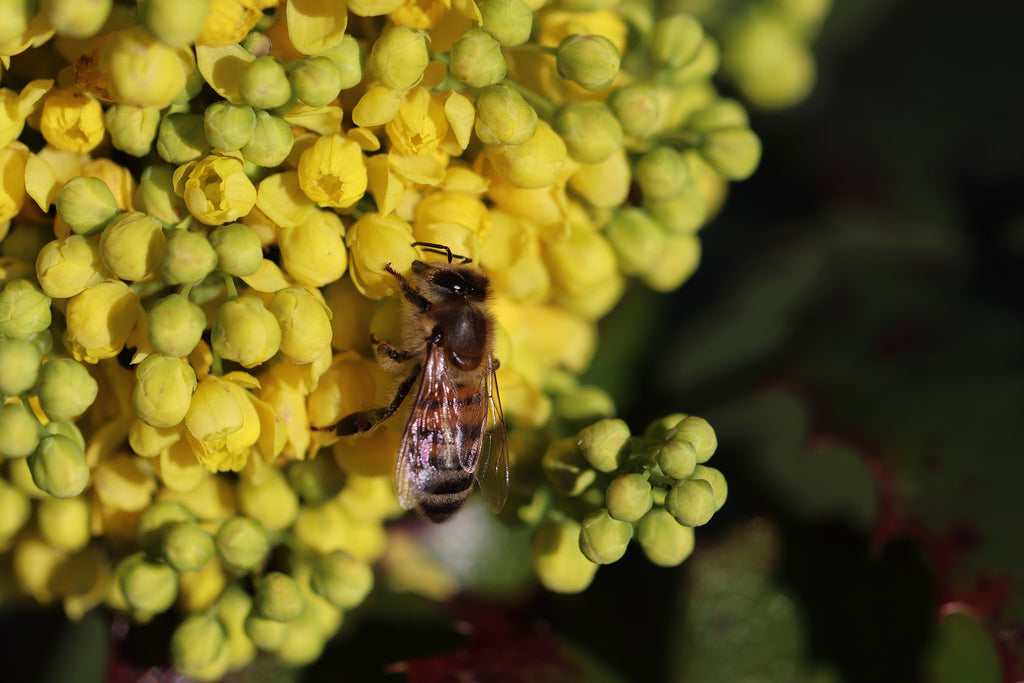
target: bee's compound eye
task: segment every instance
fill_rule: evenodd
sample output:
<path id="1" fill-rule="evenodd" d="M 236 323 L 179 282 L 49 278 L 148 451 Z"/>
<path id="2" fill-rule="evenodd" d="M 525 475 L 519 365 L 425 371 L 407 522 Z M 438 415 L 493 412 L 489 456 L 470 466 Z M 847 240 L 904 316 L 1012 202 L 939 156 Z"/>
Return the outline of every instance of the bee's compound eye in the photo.
<path id="1" fill-rule="evenodd" d="M 436 274 L 433 281 L 435 285 L 451 292 L 456 295 L 464 295 L 467 291 L 467 284 L 465 279 L 459 274 L 446 271 L 441 271 Z"/>

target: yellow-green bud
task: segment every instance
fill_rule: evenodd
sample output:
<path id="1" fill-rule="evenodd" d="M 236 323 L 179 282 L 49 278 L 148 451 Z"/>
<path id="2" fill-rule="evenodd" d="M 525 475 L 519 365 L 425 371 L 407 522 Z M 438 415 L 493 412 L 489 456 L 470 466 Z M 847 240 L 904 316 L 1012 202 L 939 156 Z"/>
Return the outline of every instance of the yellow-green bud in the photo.
<path id="1" fill-rule="evenodd" d="M 140 177 L 140 181 L 134 195 L 134 204 L 135 208 L 168 224 L 175 224 L 188 214 L 184 200 L 175 193 L 173 182 L 174 167 L 163 164 L 154 164 L 145 168 Z"/>
<path id="2" fill-rule="evenodd" d="M 119 212 L 116 200 L 105 182 L 98 178 L 77 176 L 64 183 L 59 192 L 56 203 L 57 212 L 73 232 L 83 235 L 91 235 L 100 232 Z"/>
<path id="3" fill-rule="evenodd" d="M 721 98 L 689 115 L 685 126 L 694 133 L 707 134 L 720 130 L 739 127 L 744 128 L 749 127 L 749 119 L 746 111 L 740 103 L 734 100 Z"/>
<path id="4" fill-rule="evenodd" d="M 160 121 L 160 114 L 159 109 L 116 104 L 107 109 L 104 114 L 104 124 L 111 137 L 111 142 L 115 148 L 137 157 L 142 157 L 150 152 Z"/>
<path id="5" fill-rule="evenodd" d="M 141 546 L 152 553 L 157 554 L 161 552 L 166 529 L 177 522 L 195 521 L 197 517 L 187 508 L 179 502 L 158 501 L 145 508 L 139 520 L 136 531 Z"/>
<path id="6" fill-rule="evenodd" d="M 110 13 L 112 6 L 112 0 L 44 0 L 42 4 L 49 24 L 61 36 L 80 39 L 92 37 L 102 28 Z"/>
<path id="7" fill-rule="evenodd" d="M 76 417 L 84 412 L 94 401 L 98 393 L 98 384 L 83 364 L 75 360 L 64 358 L 46 360 L 41 367 L 37 389 L 40 406 L 49 418 L 55 420 L 64 420 Z"/>
<path id="8" fill-rule="evenodd" d="M 180 165 L 193 160 L 197 160 L 206 155 L 211 148 L 205 134 L 204 116 L 197 114 L 173 113 L 164 116 L 159 128 L 157 140 L 157 153 L 164 161 L 176 165 Z"/>
<path id="9" fill-rule="evenodd" d="M 583 429 L 577 435 L 576 445 L 588 463 L 597 470 L 604 472 L 610 472 L 616 470 L 622 461 L 630 435 L 630 429 L 622 419 L 602 419 Z"/>
<path id="10" fill-rule="evenodd" d="M 7 458 L 20 458 L 28 456 L 36 450 L 43 432 L 41 425 L 29 409 L 15 402 L 0 406 L 0 454 Z"/>
<path id="11" fill-rule="evenodd" d="M 260 579 L 256 587 L 254 607 L 260 616 L 271 620 L 285 622 L 296 618 L 302 612 L 305 602 L 301 589 L 295 579 L 288 575 L 280 572 L 269 572 Z"/>
<path id="12" fill-rule="evenodd" d="M 651 46 L 651 55 L 657 63 L 674 68 L 683 66 L 695 59 L 704 41 L 704 32 L 703 27 L 698 20 L 687 14 L 676 14 L 659 19 L 655 25 Z"/>
<path id="13" fill-rule="evenodd" d="M 256 125 L 256 114 L 250 106 L 243 104 L 234 104 L 225 100 L 210 105 L 204 112 L 204 131 L 209 144 L 215 149 L 228 151 L 240 149 L 250 142 L 255 131 Z"/>
<path id="14" fill-rule="evenodd" d="M 206 326 L 206 318 L 203 309 L 180 294 L 172 294 L 157 301 L 150 310 L 147 322 L 147 332 L 150 342 L 158 352 L 170 357 L 178 357 L 187 356 L 197 345 Z"/>
<path id="15" fill-rule="evenodd" d="M 206 83 L 204 78 L 200 69 L 193 69 L 186 73 L 184 86 L 175 96 L 172 104 L 182 105 L 188 103 L 197 96 Z"/>
<path id="16" fill-rule="evenodd" d="M 0 478 L 0 542 L 9 539 L 21 529 L 28 520 L 32 507 L 27 495 L 17 487 L 9 483 L 6 479 Z"/>
<path id="17" fill-rule="evenodd" d="M 605 160 L 621 148 L 623 133 L 621 125 L 616 117 L 603 102 L 573 102 L 563 107 L 555 118 L 554 129 L 565 142 L 569 154 L 575 159 L 583 163 L 594 164 Z"/>
<path id="18" fill-rule="evenodd" d="M 42 354 L 39 348 L 29 340 L 0 338 L 0 400 L 6 396 L 16 396 L 29 390 L 37 381 L 42 360 Z M 7 433 L 0 429 L 0 433 Z"/>
<path id="19" fill-rule="evenodd" d="M 166 248 L 161 266 L 161 273 L 168 284 L 193 284 L 199 282 L 215 269 L 217 261 L 216 252 L 205 235 L 183 229 L 175 229 L 167 232 Z"/>
<path id="20" fill-rule="evenodd" d="M 488 145 L 519 145 L 531 139 L 537 130 L 538 116 L 536 112 L 517 90 L 505 84 L 496 84 L 483 89 L 477 97 L 475 104 L 477 115 L 473 128 L 481 142 Z"/>
<path id="21" fill-rule="evenodd" d="M 542 459 L 542 466 L 546 475 L 552 483 L 556 490 L 568 496 L 575 496 L 580 494 L 592 484 L 596 477 L 595 471 L 589 467 L 573 438 L 555 440 L 550 443 Z"/>
<path id="22" fill-rule="evenodd" d="M 712 457 L 717 447 L 717 438 L 713 429 L 705 419 L 695 416 L 688 416 L 677 423 L 671 435 L 672 440 L 691 443 L 696 453 L 696 463 L 703 463 Z"/>
<path id="23" fill-rule="evenodd" d="M 166 530 L 163 539 L 162 556 L 170 567 L 180 572 L 201 570 L 216 554 L 215 544 L 212 535 L 198 524 L 190 521 L 181 521 L 170 525 Z"/>
<path id="24" fill-rule="evenodd" d="M 64 498 L 75 496 L 83 491 L 88 482 L 90 472 L 83 449 L 71 438 L 59 434 L 53 435 L 47 434 L 41 438 L 35 451 L 28 456 L 28 463 L 32 478 L 37 487 L 55 497 Z"/>
<path id="25" fill-rule="evenodd" d="M 188 411 L 197 383 L 196 374 L 190 364 L 177 357 L 172 357 L 159 354 L 152 354 L 136 367 L 137 382 L 132 394 L 132 405 L 135 412 L 143 422 L 157 428 L 171 427 L 180 424 Z"/>
<path id="26" fill-rule="evenodd" d="M 645 198 L 643 205 L 651 214 L 670 234 L 692 234 L 704 224 L 708 216 L 708 208 L 707 201 L 694 184 L 688 183 L 681 188 L 676 196 L 665 200 L 652 200 Z"/>
<path id="27" fill-rule="evenodd" d="M 507 74 L 507 65 L 499 43 L 494 37 L 480 29 L 474 27 L 467 30 L 452 46 L 450 53 L 449 71 L 455 78 L 472 87 L 483 87 L 501 82 Z"/>
<path id="28" fill-rule="evenodd" d="M 285 104 L 291 97 L 291 89 L 285 69 L 278 59 L 268 56 L 259 56 L 244 68 L 239 83 L 239 92 L 243 100 L 248 104 L 257 109 L 271 109 Z"/>
<path id="29" fill-rule="evenodd" d="M 601 10 L 605 10 L 612 9 L 622 4 L 622 0 L 559 0 L 559 7 L 571 12 L 595 12 Z"/>
<path id="30" fill-rule="evenodd" d="M 242 47 L 251 54 L 256 57 L 265 56 L 269 54 L 272 48 L 272 42 L 269 36 L 264 33 L 256 31 L 251 31 L 241 43 Z"/>
<path id="31" fill-rule="evenodd" d="M 703 141 L 698 150 L 704 160 L 726 179 L 735 181 L 747 179 L 756 169 L 760 161 L 761 151 L 761 142 L 753 131 L 745 127 L 735 127 L 717 130 L 704 136 Z"/>
<path id="32" fill-rule="evenodd" d="M 210 0 L 139 0 L 136 20 L 158 39 L 171 47 L 180 48 L 188 46 L 195 41 L 201 32 L 208 15 Z"/>
<path id="33" fill-rule="evenodd" d="M 225 359 L 235 361 L 246 367 L 253 367 L 267 361 L 279 351 L 281 340 L 281 328 L 271 312 L 266 309 L 261 299 L 250 294 L 224 303 L 219 308 L 211 329 L 211 342 L 214 352 Z"/>
<path id="34" fill-rule="evenodd" d="M 587 90 L 596 91 L 603 90 L 609 87 L 618 73 L 620 62 L 620 56 L 614 44 L 606 36 L 593 35 L 570 35 L 563 39 L 557 48 L 556 56 L 558 72 L 562 77 L 575 83 Z"/>
<path id="35" fill-rule="evenodd" d="M 705 34 L 704 38 L 699 45 L 697 53 L 691 60 L 677 67 L 664 67 L 659 74 L 660 80 L 665 86 L 684 87 L 705 82 L 716 74 L 721 63 L 721 51 L 716 41 L 711 37 Z"/>
<path id="36" fill-rule="evenodd" d="M 318 55 L 331 60 L 339 74 L 339 89 L 343 90 L 356 86 L 363 80 L 364 55 L 356 39 L 350 34 L 346 33 L 340 42 Z"/>
<path id="37" fill-rule="evenodd" d="M 727 499 L 728 489 L 726 480 L 722 472 L 715 468 L 702 465 L 696 465 L 691 479 L 700 479 L 708 482 L 711 487 L 716 511 L 722 507 Z"/>
<path id="38" fill-rule="evenodd" d="M 692 553 L 695 541 L 693 529 L 679 524 L 664 508 L 656 507 L 651 510 L 638 522 L 635 530 L 637 539 L 649 560 L 655 564 L 668 567 L 678 565 Z"/>
<path id="39" fill-rule="evenodd" d="M 262 563 L 269 549 L 269 543 L 265 530 L 259 522 L 245 517 L 236 516 L 223 521 L 216 535 L 216 545 L 218 552 L 225 563 L 235 569 L 243 571 L 257 570 Z"/>
<path id="40" fill-rule="evenodd" d="M 46 542 L 53 547 L 70 552 L 75 552 L 85 547 L 90 539 L 90 520 L 89 503 L 87 499 L 81 496 L 66 499 L 52 498 L 45 498 L 41 500 L 37 509 L 37 524 L 41 535 Z"/>
<path id="41" fill-rule="evenodd" d="M 315 458 L 311 460 L 293 461 L 287 469 L 287 477 L 290 487 L 307 503 L 313 505 L 322 503 L 335 496 L 343 487 L 345 480 L 345 473 L 339 469 L 333 458 Z"/>
<path id="42" fill-rule="evenodd" d="M 259 166 L 268 168 L 276 166 L 283 162 L 290 152 L 294 141 L 294 136 L 289 123 L 283 119 L 260 110 L 255 115 L 255 125 L 251 139 L 241 149 L 243 157 L 246 161 Z"/>
<path id="43" fill-rule="evenodd" d="M 561 593 L 577 593 L 583 590 L 591 583 L 598 567 L 583 554 L 579 547 L 580 524 L 570 519 L 560 522 L 547 522 L 536 530 L 531 542 L 531 551 L 533 566 L 542 584 L 549 590 Z"/>
<path id="44" fill-rule="evenodd" d="M 591 385 L 586 385 L 573 388 L 557 395 L 554 402 L 554 411 L 564 420 L 570 423 L 581 427 L 603 418 L 611 417 L 615 412 L 614 402 L 608 392 L 599 387 Z"/>
<path id="45" fill-rule="evenodd" d="M 299 513 L 299 501 L 296 492 L 290 487 L 284 473 L 277 467 L 269 469 L 258 478 L 243 478 L 237 483 L 236 492 L 240 511 L 247 516 L 260 522 L 269 531 L 283 530 L 291 526 Z"/>
<path id="46" fill-rule="evenodd" d="M 398 90 L 405 90 L 413 87 L 419 83 L 429 62 L 428 39 L 426 33 L 403 26 L 391 26 L 384 31 L 373 44 L 369 55 L 368 66 L 378 82 L 387 87 Z"/>
<path id="47" fill-rule="evenodd" d="M 323 349 L 330 344 L 332 335 L 331 324 L 327 308 L 301 287 L 289 287 L 278 291 L 267 307 L 279 324 L 281 333 L 280 351 L 297 363 L 305 363 L 314 361 Z"/>
<path id="48" fill-rule="evenodd" d="M 647 478 L 638 473 L 628 473 L 617 477 L 610 483 L 606 490 L 605 499 L 609 515 L 614 519 L 626 522 L 636 522 L 650 510 L 653 504 L 652 488 Z"/>
<path id="49" fill-rule="evenodd" d="M 668 146 L 659 146 L 644 154 L 638 161 L 634 170 L 634 178 L 639 185 L 645 200 L 659 201 L 669 199 L 677 196 L 685 185 L 690 182 L 690 176 L 688 168 L 681 156 L 676 150 Z"/>
<path id="50" fill-rule="evenodd" d="M 339 608 L 344 610 L 351 609 L 361 604 L 374 586 L 374 577 L 372 569 L 366 562 L 355 558 L 344 551 L 339 550 L 318 559 L 311 582 L 313 590 Z"/>
<path id="51" fill-rule="evenodd" d="M 638 275 L 644 273 L 659 257 L 665 248 L 666 236 L 664 229 L 649 213 L 639 207 L 626 207 L 616 211 L 606 228 L 607 238 L 615 250 L 622 273 L 629 275 Z"/>
<path id="52" fill-rule="evenodd" d="M 669 441 L 660 447 L 655 460 L 664 474 L 672 479 L 683 480 L 691 476 L 697 463 L 697 454 L 692 444 L 684 441 Z"/>
<path id="53" fill-rule="evenodd" d="M 666 510 L 681 524 L 691 527 L 700 526 L 708 522 L 716 509 L 713 491 L 709 482 L 703 479 L 691 479 L 677 483 L 670 489 L 665 502 Z"/>
<path id="54" fill-rule="evenodd" d="M 609 104 L 616 117 L 619 121 L 625 134 L 640 140 L 645 139 L 656 132 L 661 120 L 661 114 L 658 96 L 654 86 L 646 83 L 636 82 L 616 90 L 609 99 Z"/>
<path id="55" fill-rule="evenodd" d="M 216 228 L 209 234 L 209 241 L 213 246 L 218 258 L 217 266 L 218 270 L 229 275 L 244 277 L 255 272 L 262 263 L 263 258 L 262 245 L 258 235 L 249 227 L 240 223 L 230 223 Z"/>
<path id="56" fill-rule="evenodd" d="M 4 11 L 4 22 L 0 22 L 0 44 L 9 42 L 19 38 L 27 31 L 30 21 L 36 13 L 38 6 L 37 0 L 8 0 L 1 5 Z"/>
<path id="57" fill-rule="evenodd" d="M 583 518 L 579 539 L 579 548 L 589 560 L 598 564 L 608 564 L 616 562 L 624 555 L 633 533 L 633 525 L 627 522 L 615 520 L 611 517 L 607 509 L 603 508 L 593 511 Z"/>
<path id="58" fill-rule="evenodd" d="M 301 102 L 313 107 L 324 106 L 333 101 L 338 95 L 341 89 L 341 74 L 331 59 L 325 56 L 317 56 L 313 55 L 300 60 L 294 63 L 289 78 L 294 96 Z"/>
<path id="59" fill-rule="evenodd" d="M 51 322 L 50 298 L 40 291 L 30 282 L 24 279 L 10 280 L 0 292 L 0 336 L 15 339 L 27 339 L 33 335 L 48 328 Z"/>
<path id="60" fill-rule="evenodd" d="M 166 246 L 166 239 L 162 225 L 157 219 L 139 211 L 132 211 L 120 215 L 109 223 L 103 231 L 100 240 L 100 254 L 104 264 L 116 277 L 129 281 L 141 280 L 155 270 L 163 259 Z"/>
<path id="61" fill-rule="evenodd" d="M 246 633 L 260 650 L 274 652 L 284 643 L 289 631 L 289 623 L 270 619 L 260 616 L 254 608 L 246 618 L 244 626 Z"/>
<path id="62" fill-rule="evenodd" d="M 86 446 L 86 442 L 84 436 L 75 423 L 65 420 L 52 420 L 43 426 L 43 431 L 47 434 L 60 434 L 69 437 L 84 450 Z"/>
<path id="63" fill-rule="evenodd" d="M 213 614 L 205 612 L 188 615 L 178 626 L 171 639 L 171 655 L 173 666 L 184 675 L 191 675 L 214 662 L 220 657 L 225 647 L 227 635 L 223 625 Z"/>
<path id="64" fill-rule="evenodd" d="M 533 9 L 523 0 L 485 0 L 479 7 L 482 18 L 481 28 L 492 36 L 504 47 L 513 47 L 527 42 L 532 31 L 533 21 Z"/>

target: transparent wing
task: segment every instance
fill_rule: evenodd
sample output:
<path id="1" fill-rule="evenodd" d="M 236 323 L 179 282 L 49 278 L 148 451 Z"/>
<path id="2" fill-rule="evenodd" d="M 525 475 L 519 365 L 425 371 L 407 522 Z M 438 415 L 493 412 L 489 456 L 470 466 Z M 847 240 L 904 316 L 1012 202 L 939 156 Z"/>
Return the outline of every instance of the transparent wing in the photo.
<path id="1" fill-rule="evenodd" d="M 495 375 L 496 365 L 492 358 L 485 378 L 483 392 L 487 407 L 483 428 L 487 427 L 487 416 L 493 417 L 493 423 L 484 436 L 476 476 L 483 495 L 492 511 L 497 512 L 501 510 L 507 499 L 509 488 L 509 459 L 506 429 Z"/>

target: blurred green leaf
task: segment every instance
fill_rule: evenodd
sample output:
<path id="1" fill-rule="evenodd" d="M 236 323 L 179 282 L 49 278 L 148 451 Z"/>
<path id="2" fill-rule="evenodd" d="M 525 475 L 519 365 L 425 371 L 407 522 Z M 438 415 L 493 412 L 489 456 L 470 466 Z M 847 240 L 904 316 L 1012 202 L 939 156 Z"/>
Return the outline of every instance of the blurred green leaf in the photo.
<path id="1" fill-rule="evenodd" d="M 999 683 L 1002 679 L 1001 666 L 998 654 L 984 627 L 972 613 L 961 609 L 955 609 L 941 616 L 924 664 L 925 683 L 961 683 L 968 680 L 974 683 Z"/>

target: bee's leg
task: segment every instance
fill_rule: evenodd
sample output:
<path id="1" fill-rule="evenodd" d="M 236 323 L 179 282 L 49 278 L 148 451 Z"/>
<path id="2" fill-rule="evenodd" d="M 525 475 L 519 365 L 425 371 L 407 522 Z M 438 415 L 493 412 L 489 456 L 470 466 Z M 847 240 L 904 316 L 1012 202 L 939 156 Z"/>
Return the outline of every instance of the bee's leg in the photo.
<path id="1" fill-rule="evenodd" d="M 321 431 L 333 431 L 340 436 L 345 436 L 367 431 L 388 418 L 396 412 L 408 394 L 419 375 L 422 366 L 417 365 L 398 387 L 395 395 L 389 405 L 383 408 L 373 409 L 352 414 L 343 418 L 332 427 L 322 429 Z"/>
<path id="2" fill-rule="evenodd" d="M 389 273 L 397 279 L 404 296 L 407 300 L 422 311 L 426 311 L 430 309 L 431 305 L 427 299 L 414 290 L 405 278 L 398 272 L 392 268 L 390 262 L 384 265 L 385 271 Z"/>
<path id="3" fill-rule="evenodd" d="M 385 357 L 397 363 L 402 363 L 411 359 L 416 355 L 408 351 L 402 351 L 383 341 L 377 341 L 377 354 Z"/>

